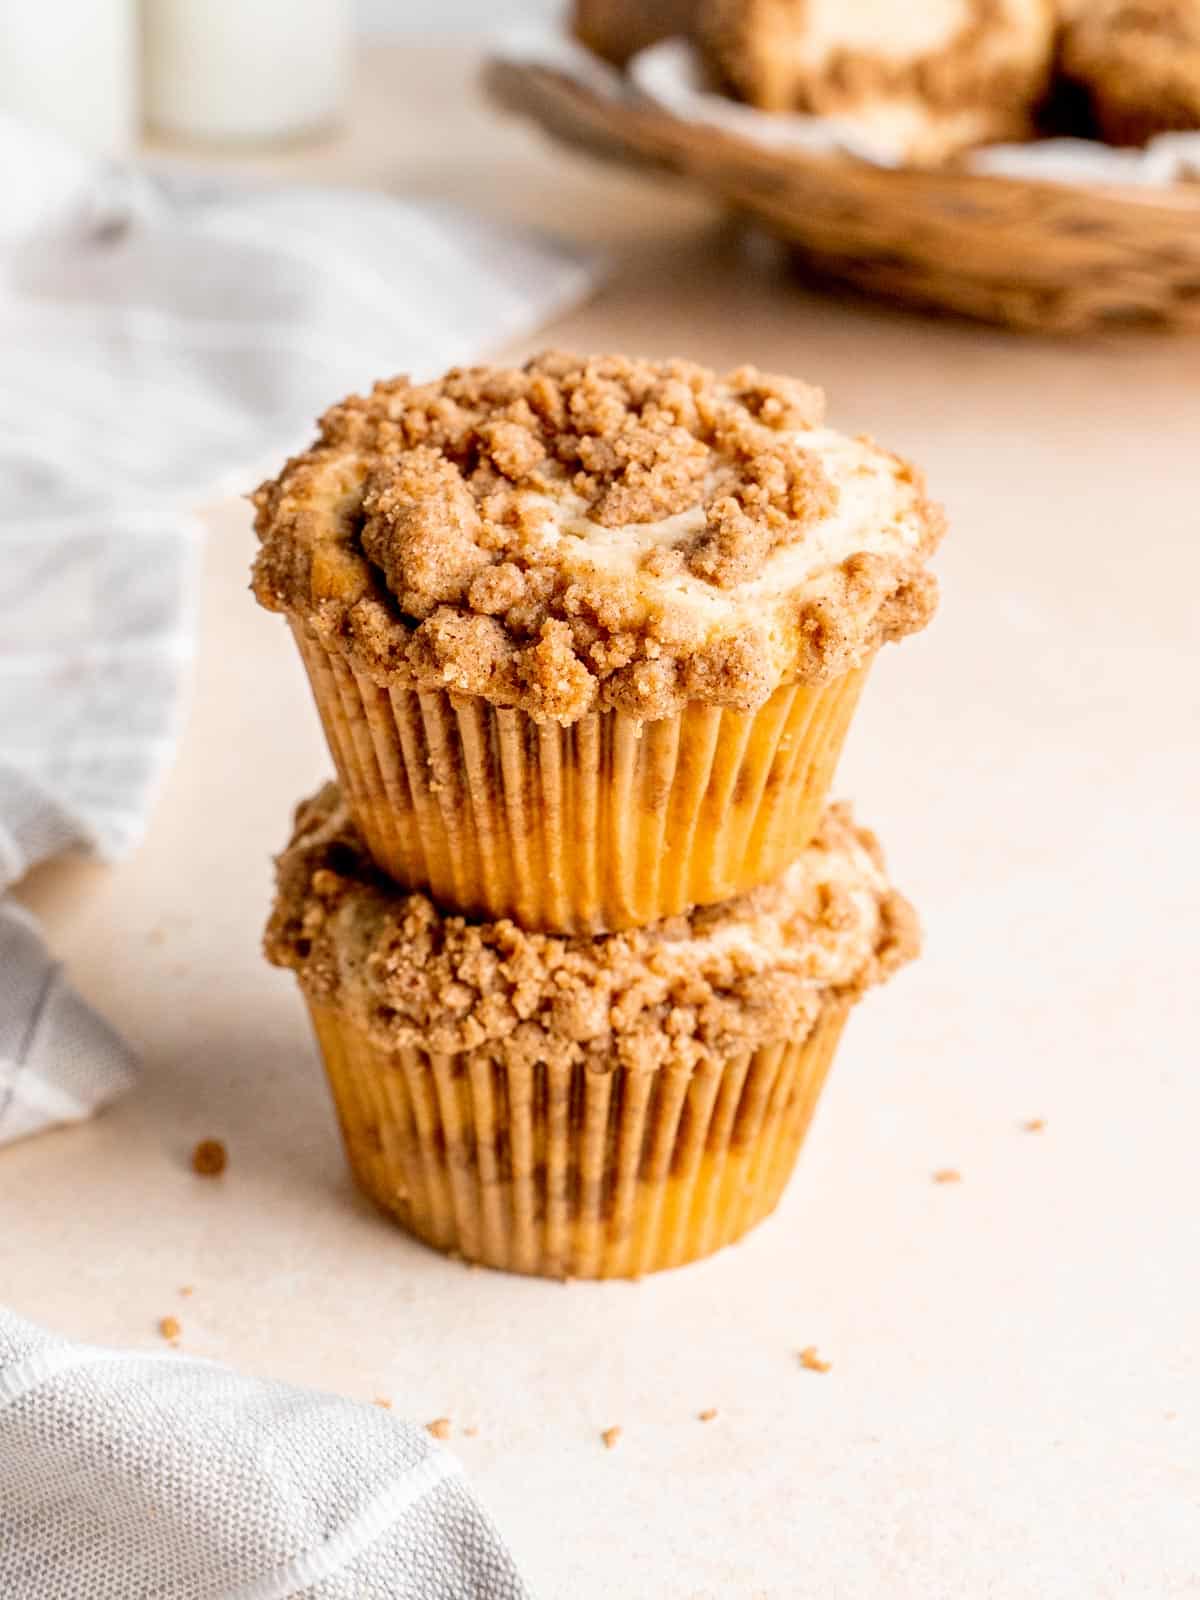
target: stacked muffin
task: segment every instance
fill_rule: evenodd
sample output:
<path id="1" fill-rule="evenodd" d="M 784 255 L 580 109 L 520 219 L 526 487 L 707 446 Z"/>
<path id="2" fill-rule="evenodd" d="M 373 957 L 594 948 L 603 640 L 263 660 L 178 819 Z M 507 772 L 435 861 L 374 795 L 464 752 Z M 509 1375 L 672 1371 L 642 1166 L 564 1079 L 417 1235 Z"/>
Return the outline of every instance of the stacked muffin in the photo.
<path id="1" fill-rule="evenodd" d="M 826 429 L 818 391 L 747 368 L 721 378 L 697 365 L 545 355 L 518 369 L 460 369 L 427 386 L 393 380 L 328 412 L 315 445 L 257 493 L 257 598 L 290 619 L 341 780 L 299 807 L 266 940 L 268 958 L 295 971 L 314 1018 L 354 1174 L 375 1199 L 430 1244 L 490 1265 L 557 1276 L 628 1276 L 696 1258 L 737 1237 L 773 1207 L 791 1170 L 849 1006 L 917 950 L 912 908 L 889 886 L 875 840 L 825 797 L 862 681 L 879 646 L 925 625 L 937 595 L 927 564 L 943 529 L 914 469 L 874 444 Z"/>

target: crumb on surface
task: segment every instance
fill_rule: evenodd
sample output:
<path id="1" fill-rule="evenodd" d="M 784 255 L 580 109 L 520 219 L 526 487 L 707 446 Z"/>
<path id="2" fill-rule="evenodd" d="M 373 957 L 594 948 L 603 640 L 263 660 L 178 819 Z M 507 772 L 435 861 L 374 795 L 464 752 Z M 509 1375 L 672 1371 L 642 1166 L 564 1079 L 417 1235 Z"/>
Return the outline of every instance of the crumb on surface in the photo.
<path id="1" fill-rule="evenodd" d="M 183 1298 L 190 1298 L 194 1293 L 194 1286 L 190 1285 L 180 1286 L 179 1293 Z"/>
<path id="2" fill-rule="evenodd" d="M 381 1409 L 388 1410 L 392 1409 L 392 1402 L 389 1398 L 381 1397 L 375 1397 L 372 1402 L 373 1405 Z"/>
<path id="3" fill-rule="evenodd" d="M 828 1373 L 831 1369 L 832 1363 L 820 1357 L 816 1345 L 810 1345 L 800 1350 L 799 1355 L 800 1364 L 806 1370 L 818 1373 Z"/>
<path id="4" fill-rule="evenodd" d="M 434 1439 L 445 1440 L 451 1436 L 451 1423 L 448 1417 L 440 1417 L 426 1423 L 426 1430 Z"/>
<path id="5" fill-rule="evenodd" d="M 1044 1131 L 1047 1125 L 1046 1119 L 1040 1117 L 1036 1117 L 1026 1120 L 1023 1124 L 1023 1131 L 1031 1133 L 1036 1133 Z"/>
<path id="6" fill-rule="evenodd" d="M 622 1432 L 621 1426 L 612 1426 L 602 1431 L 601 1438 L 605 1448 L 610 1450 L 614 1448 L 620 1439 Z"/>
<path id="7" fill-rule="evenodd" d="M 463 1429 L 464 1436 L 473 1438 L 479 1435 L 479 1427 L 476 1425 L 470 1425 Z"/>
<path id="8" fill-rule="evenodd" d="M 962 1175 L 957 1169 L 949 1168 L 943 1168 L 935 1171 L 932 1175 L 933 1182 L 937 1184 L 954 1184 L 962 1181 Z"/>
<path id="9" fill-rule="evenodd" d="M 182 1328 L 178 1319 L 170 1314 L 159 1319 L 158 1326 L 158 1332 L 162 1338 L 171 1342 L 176 1342 L 181 1337 Z"/>
<path id="10" fill-rule="evenodd" d="M 207 1138 L 198 1142 L 194 1148 L 191 1159 L 192 1169 L 196 1174 L 207 1177 L 219 1176 L 226 1170 L 228 1163 L 227 1149 L 221 1139 Z"/>
<path id="11" fill-rule="evenodd" d="M 715 1419 L 718 1415 L 717 1408 L 707 1408 L 698 1412 L 698 1419 L 702 1422 L 708 1422 Z"/>

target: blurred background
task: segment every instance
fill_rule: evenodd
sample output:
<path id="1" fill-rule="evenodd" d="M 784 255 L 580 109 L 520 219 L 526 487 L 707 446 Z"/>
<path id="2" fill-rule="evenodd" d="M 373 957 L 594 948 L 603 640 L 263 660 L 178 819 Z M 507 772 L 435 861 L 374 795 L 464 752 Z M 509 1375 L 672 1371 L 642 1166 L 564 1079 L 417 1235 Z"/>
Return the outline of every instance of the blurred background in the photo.
<path id="1" fill-rule="evenodd" d="M 401 36 L 407 33 L 451 33 L 530 19 L 551 20 L 563 10 L 561 0 L 447 0 L 443 5 L 434 0 L 354 0 L 354 21 L 357 28 L 366 34 Z"/>

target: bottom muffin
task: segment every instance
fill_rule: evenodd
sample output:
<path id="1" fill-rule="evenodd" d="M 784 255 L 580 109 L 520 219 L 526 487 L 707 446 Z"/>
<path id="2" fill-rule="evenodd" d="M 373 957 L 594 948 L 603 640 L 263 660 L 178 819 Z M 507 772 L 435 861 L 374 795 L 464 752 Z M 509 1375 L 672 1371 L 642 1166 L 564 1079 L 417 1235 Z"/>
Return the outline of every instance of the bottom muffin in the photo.
<path id="1" fill-rule="evenodd" d="M 862 993 L 916 954 L 919 936 L 911 905 L 888 884 L 876 842 L 840 805 L 828 808 L 812 844 L 774 884 L 642 930 L 590 938 L 525 933 L 508 921 L 477 923 L 440 913 L 424 895 L 402 893 L 374 868 L 334 785 L 298 808 L 292 841 L 278 860 L 278 894 L 264 943 L 269 960 L 295 971 L 312 1014 L 354 1175 L 365 1191 L 412 1232 L 437 1248 L 493 1267 L 557 1277 L 630 1277 L 697 1259 L 738 1238 L 773 1209 L 792 1170 L 849 1009 Z"/>

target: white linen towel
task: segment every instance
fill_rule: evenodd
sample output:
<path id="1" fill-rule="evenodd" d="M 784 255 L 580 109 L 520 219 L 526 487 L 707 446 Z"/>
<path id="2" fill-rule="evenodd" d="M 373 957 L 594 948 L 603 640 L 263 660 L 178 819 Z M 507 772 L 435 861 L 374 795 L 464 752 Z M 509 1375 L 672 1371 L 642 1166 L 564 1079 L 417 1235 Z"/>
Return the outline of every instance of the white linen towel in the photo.
<path id="1" fill-rule="evenodd" d="M 225 1368 L 170 1352 L 118 1351 L 70 1343 L 0 1309 L 0 1594 L 7 1600 L 524 1600 L 528 1594 L 499 1536 L 463 1480 L 457 1460 L 425 1432 L 379 1408 L 238 1375 Z"/>
<path id="2" fill-rule="evenodd" d="M 301 441 L 315 414 L 340 396 L 400 370 L 426 376 L 533 328 L 588 291 L 596 263 L 546 238 L 439 207 L 357 192 L 247 188 L 95 165 L 51 137 L 0 117 L 0 167 L 6 192 L 0 214 L 0 895 L 40 859 L 76 845 L 113 860 L 136 845 L 173 745 L 191 647 L 196 541 L 187 513 L 204 495 L 252 486 L 248 474 Z M 72 991 L 12 897 L 0 900 L 0 1144 L 57 1121 L 81 1118 L 130 1082 L 131 1060 L 120 1040 Z"/>

